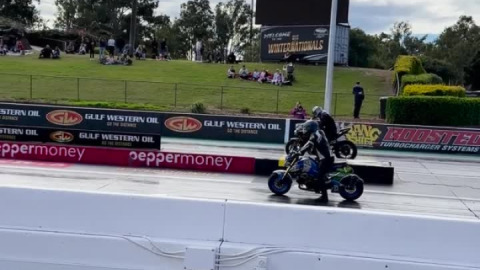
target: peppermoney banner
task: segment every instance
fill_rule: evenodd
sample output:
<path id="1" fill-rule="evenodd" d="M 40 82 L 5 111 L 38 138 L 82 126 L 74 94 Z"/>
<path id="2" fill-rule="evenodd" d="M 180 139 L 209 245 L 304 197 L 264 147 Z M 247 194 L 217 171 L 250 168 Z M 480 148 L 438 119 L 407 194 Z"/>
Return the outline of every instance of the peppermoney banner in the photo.
<path id="1" fill-rule="evenodd" d="M 0 126 L 0 140 L 6 141 L 25 142 L 31 142 L 50 143 L 70 145 L 87 146 L 114 147 L 123 148 L 146 149 L 160 149 L 160 135 L 143 135 L 128 133 L 104 132 L 78 130 L 64 129 L 57 129 L 34 127 L 6 126 Z"/>
<path id="2" fill-rule="evenodd" d="M 288 51 L 296 59 L 302 61 L 307 59 L 311 60 L 313 59 L 320 60 L 327 57 L 328 50 L 329 26 L 267 26 L 261 28 L 261 59 L 264 61 L 275 61 L 283 59 Z"/>

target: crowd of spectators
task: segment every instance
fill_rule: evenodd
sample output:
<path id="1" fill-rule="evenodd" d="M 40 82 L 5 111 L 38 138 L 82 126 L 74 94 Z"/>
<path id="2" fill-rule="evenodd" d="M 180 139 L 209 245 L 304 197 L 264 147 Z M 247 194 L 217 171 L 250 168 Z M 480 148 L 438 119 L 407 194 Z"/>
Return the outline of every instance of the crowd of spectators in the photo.
<path id="1" fill-rule="evenodd" d="M 10 54 L 15 55 L 25 55 L 25 47 L 21 39 L 19 38 L 13 41 L 8 39 L 6 40 L 2 37 L 0 37 L 0 54 L 1 56 L 5 56 Z"/>
<path id="2" fill-rule="evenodd" d="M 233 65 L 227 70 L 227 78 L 232 79 L 239 78 L 243 80 L 246 80 L 261 83 L 270 83 L 279 86 L 288 85 L 292 85 L 294 77 L 293 75 L 294 69 L 293 65 L 294 64 L 290 63 L 282 69 L 284 70 L 278 69 L 273 73 L 265 69 L 260 71 L 256 69 L 251 73 L 244 64 L 241 69 L 237 73 Z"/>

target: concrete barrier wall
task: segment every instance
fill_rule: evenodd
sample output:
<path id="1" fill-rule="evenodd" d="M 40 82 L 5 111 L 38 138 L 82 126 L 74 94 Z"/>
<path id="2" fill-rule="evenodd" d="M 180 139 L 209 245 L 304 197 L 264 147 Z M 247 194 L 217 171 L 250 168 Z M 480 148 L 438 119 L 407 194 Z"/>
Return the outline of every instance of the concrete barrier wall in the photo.
<path id="1" fill-rule="evenodd" d="M 480 232 L 480 222 L 412 216 L 391 215 L 354 210 L 293 206 L 265 205 L 225 201 L 184 199 L 148 196 L 138 196 L 8 188 L 0 188 L 0 269 L 45 270 L 159 269 L 164 270 L 186 269 L 197 270 L 222 269 L 246 270 L 329 269 L 411 269 L 422 270 L 445 269 L 479 269 Z"/>
<path id="2" fill-rule="evenodd" d="M 394 260 L 417 261 L 451 265 L 480 266 L 480 232 L 480 222 L 426 217 L 388 214 L 354 210 L 277 205 L 264 205 L 260 207 L 256 204 L 233 202 L 228 202 L 225 221 L 225 233 L 224 238 L 226 242 L 251 244 L 272 246 L 291 247 L 299 249 L 319 249 L 325 252 L 344 255 Z"/>

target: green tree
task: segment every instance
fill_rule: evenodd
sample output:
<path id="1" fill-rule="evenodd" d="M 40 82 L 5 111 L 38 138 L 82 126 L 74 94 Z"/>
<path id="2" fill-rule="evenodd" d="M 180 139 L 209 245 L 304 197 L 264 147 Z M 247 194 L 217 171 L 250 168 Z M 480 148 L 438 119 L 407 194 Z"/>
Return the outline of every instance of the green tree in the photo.
<path id="1" fill-rule="evenodd" d="M 55 26 L 59 28 L 62 28 L 68 31 L 74 28 L 76 22 L 76 18 L 78 14 L 79 1 L 75 0 L 55 0 L 55 4 L 57 7 L 57 17 L 55 22 Z"/>
<path id="2" fill-rule="evenodd" d="M 350 35 L 349 58 L 349 65 L 357 67 L 374 67 L 375 65 L 373 62 L 374 57 L 378 52 L 378 44 L 373 36 L 368 35 L 362 30 L 358 28 L 350 29 Z"/>
<path id="3" fill-rule="evenodd" d="M 188 51 L 191 50 L 193 45 L 196 40 L 201 40 L 206 41 L 213 37 L 213 26 L 214 16 L 212 11 L 210 7 L 210 2 L 207 0 L 191 0 L 186 3 L 181 4 L 181 8 L 180 17 L 176 22 L 176 26 L 180 32 L 181 35 L 185 37 L 187 41 L 183 46 L 189 46 L 181 49 Z"/>
<path id="4" fill-rule="evenodd" d="M 432 51 L 432 56 L 436 58 L 445 60 L 446 62 L 451 63 L 454 68 L 456 82 L 469 84 L 470 82 L 465 79 L 472 79 L 472 75 L 465 72 L 471 73 L 475 72 L 476 61 L 480 51 L 480 27 L 476 25 L 472 17 L 466 16 L 461 16 L 455 25 L 446 28 L 439 37 L 436 43 L 436 48 Z"/>
<path id="5" fill-rule="evenodd" d="M 74 29 L 85 29 L 89 32 L 95 34 L 104 33 L 108 33 L 118 37 L 127 38 L 132 9 L 133 0 L 56 0 L 55 3 L 58 9 L 56 25 L 67 30 Z M 156 22 L 157 18 L 154 14 L 154 10 L 158 8 L 159 0 L 138 0 L 138 6 L 137 19 L 138 30 L 137 32 L 140 37 L 146 34 L 148 28 Z"/>
<path id="6" fill-rule="evenodd" d="M 251 6 L 244 0 L 229 0 L 228 2 L 216 4 L 215 13 L 215 31 L 217 43 L 222 50 L 230 45 L 230 50 L 235 51 L 239 51 L 244 49 L 248 45 L 250 36 L 250 30 L 249 23 L 252 16 Z"/>
<path id="7" fill-rule="evenodd" d="M 5 18 L 10 19 L 18 23 L 20 23 L 28 27 L 32 26 L 32 25 L 40 20 L 40 18 L 38 15 L 38 11 L 35 6 L 33 2 L 40 2 L 40 0 L 0 0 L 0 16 Z"/>

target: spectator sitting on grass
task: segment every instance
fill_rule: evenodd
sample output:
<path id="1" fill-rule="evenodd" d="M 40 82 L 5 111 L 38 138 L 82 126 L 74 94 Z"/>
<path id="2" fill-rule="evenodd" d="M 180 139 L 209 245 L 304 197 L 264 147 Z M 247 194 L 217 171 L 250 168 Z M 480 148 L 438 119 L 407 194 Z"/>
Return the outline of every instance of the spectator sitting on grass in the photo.
<path id="1" fill-rule="evenodd" d="M 255 69 L 252 76 L 253 80 L 257 80 L 259 79 L 261 74 L 260 73 L 257 69 Z"/>
<path id="2" fill-rule="evenodd" d="M 246 80 L 249 78 L 249 74 L 248 70 L 245 65 L 243 65 L 239 72 L 239 77 L 243 79 L 247 79 Z"/>
<path id="3" fill-rule="evenodd" d="M 271 82 L 272 84 L 277 85 L 281 85 L 283 80 L 282 78 L 283 76 L 281 72 L 277 69 L 273 76 L 273 78 Z"/>
<path id="4" fill-rule="evenodd" d="M 79 50 L 79 54 L 81 55 L 85 55 L 86 53 L 86 44 L 84 43 L 83 42 L 80 46 Z"/>
<path id="5" fill-rule="evenodd" d="M 259 83 L 263 83 L 267 81 L 267 78 L 268 74 L 267 70 L 263 70 L 260 74 L 258 81 Z"/>
<path id="6" fill-rule="evenodd" d="M 137 60 L 145 60 L 146 58 L 146 54 L 144 53 L 144 49 L 143 45 L 139 45 L 136 50 L 135 52 L 135 56 Z"/>
<path id="7" fill-rule="evenodd" d="M 45 45 L 47 46 L 45 48 L 41 50 L 39 57 L 41 59 L 48 59 L 46 58 L 50 59 L 52 56 L 52 51 L 49 45 Z"/>
<path id="8" fill-rule="evenodd" d="M 227 77 L 231 79 L 235 78 L 236 76 L 235 70 L 233 66 L 232 66 L 228 69 L 227 73 Z"/>
<path id="9" fill-rule="evenodd" d="M 58 46 L 56 46 L 52 53 L 52 58 L 55 59 L 60 59 L 60 54 L 61 54 L 60 50 Z"/>
<path id="10" fill-rule="evenodd" d="M 8 52 L 8 48 L 6 44 L 2 46 L 0 46 L 0 55 L 6 56 Z"/>

